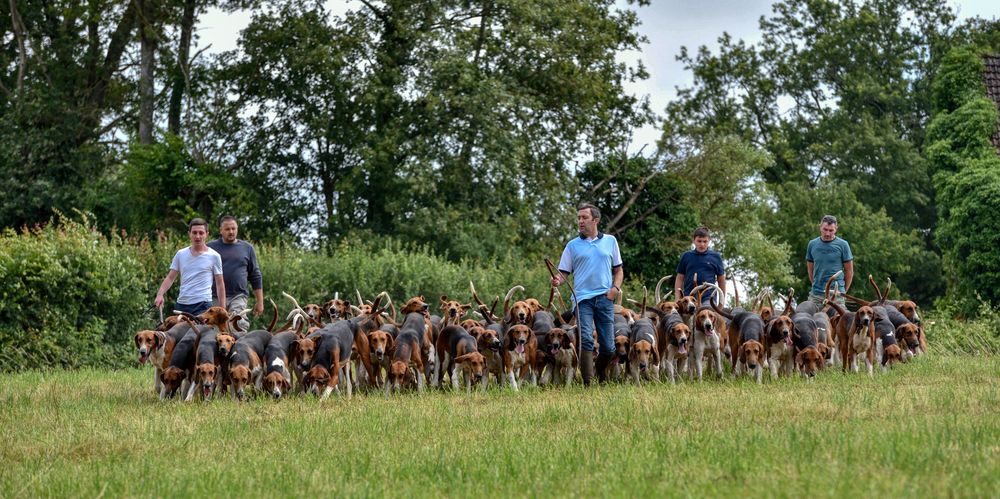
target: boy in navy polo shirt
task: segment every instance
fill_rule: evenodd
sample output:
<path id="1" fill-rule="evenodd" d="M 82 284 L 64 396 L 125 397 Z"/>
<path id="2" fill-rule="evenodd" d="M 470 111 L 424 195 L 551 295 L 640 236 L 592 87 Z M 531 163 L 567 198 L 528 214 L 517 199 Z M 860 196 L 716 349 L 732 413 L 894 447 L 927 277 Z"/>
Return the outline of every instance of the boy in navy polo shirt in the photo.
<path id="1" fill-rule="evenodd" d="M 685 252 L 681 257 L 675 272 L 675 290 L 680 296 L 689 294 L 695 286 L 695 277 L 698 284 L 708 283 L 716 283 L 724 294 L 720 299 L 724 298 L 726 288 L 725 271 L 721 256 L 718 252 L 709 250 L 710 240 L 710 233 L 707 227 L 702 226 L 696 229 L 693 234 L 693 243 L 696 249 Z M 715 289 L 709 289 L 702 295 L 702 305 L 708 305 L 715 293 Z"/>

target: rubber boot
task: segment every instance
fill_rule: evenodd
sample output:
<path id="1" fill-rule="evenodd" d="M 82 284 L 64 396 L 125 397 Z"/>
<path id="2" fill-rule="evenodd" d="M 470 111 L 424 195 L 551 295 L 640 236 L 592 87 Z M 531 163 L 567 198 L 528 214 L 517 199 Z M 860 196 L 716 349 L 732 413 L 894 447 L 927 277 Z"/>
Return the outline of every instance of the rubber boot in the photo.
<path id="1" fill-rule="evenodd" d="M 598 379 L 601 384 L 608 382 L 607 367 L 613 359 L 613 354 L 607 353 L 600 353 L 595 361 Z"/>
<path id="2" fill-rule="evenodd" d="M 583 381 L 584 386 L 589 386 L 594 375 L 594 356 L 592 351 L 580 351 L 580 371 Z"/>

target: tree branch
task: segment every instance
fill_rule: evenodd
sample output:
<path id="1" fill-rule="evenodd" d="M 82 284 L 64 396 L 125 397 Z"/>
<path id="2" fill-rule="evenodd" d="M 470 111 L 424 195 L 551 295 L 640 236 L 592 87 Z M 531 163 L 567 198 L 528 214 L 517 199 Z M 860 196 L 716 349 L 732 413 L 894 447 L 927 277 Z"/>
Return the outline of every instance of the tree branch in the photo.
<path id="1" fill-rule="evenodd" d="M 655 171 L 641 180 L 633 193 L 611 221 L 606 225 L 606 231 L 610 232 L 614 230 L 615 226 L 628 211 L 638 198 L 644 191 L 645 185 L 653 178 L 661 173 L 660 171 Z"/>
<path id="2" fill-rule="evenodd" d="M 17 0 L 11 0 L 9 1 L 13 30 L 18 43 L 18 72 L 16 90 L 19 95 L 23 88 L 23 83 L 26 70 L 26 63 L 27 59 L 26 52 L 26 48 L 24 38 L 26 30 L 19 12 L 17 8 Z"/>
<path id="3" fill-rule="evenodd" d="M 97 108 L 103 107 L 107 89 L 114 71 L 117 67 L 131 37 L 132 30 L 135 24 L 136 12 L 136 1 L 128 1 L 128 6 L 125 11 L 109 42 L 106 56 L 90 95 L 90 104 Z"/>
<path id="4" fill-rule="evenodd" d="M 360 0 L 362 4 L 369 8 L 375 15 L 379 19 L 384 22 L 388 22 L 388 18 L 384 11 L 376 7 L 367 0 Z"/>

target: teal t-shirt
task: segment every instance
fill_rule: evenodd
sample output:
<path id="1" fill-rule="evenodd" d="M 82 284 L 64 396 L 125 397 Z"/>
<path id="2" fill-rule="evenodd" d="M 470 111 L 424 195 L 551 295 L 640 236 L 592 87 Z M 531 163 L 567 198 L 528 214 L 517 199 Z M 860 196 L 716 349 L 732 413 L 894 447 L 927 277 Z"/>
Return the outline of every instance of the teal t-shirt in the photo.
<path id="1" fill-rule="evenodd" d="M 809 242 L 806 253 L 806 262 L 813 262 L 813 281 L 811 292 L 815 294 L 823 294 L 825 285 L 828 279 L 837 272 L 843 270 L 845 262 L 853 261 L 853 256 L 849 244 L 846 240 L 836 237 L 833 241 L 827 242 L 818 237 Z M 839 291 L 845 292 L 845 281 L 843 275 L 836 280 L 834 284 Z"/>

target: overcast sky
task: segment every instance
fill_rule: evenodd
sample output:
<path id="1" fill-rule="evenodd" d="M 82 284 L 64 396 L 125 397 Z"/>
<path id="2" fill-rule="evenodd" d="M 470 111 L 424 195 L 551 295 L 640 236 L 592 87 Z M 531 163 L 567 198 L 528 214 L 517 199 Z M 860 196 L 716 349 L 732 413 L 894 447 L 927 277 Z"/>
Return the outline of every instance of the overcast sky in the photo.
<path id="1" fill-rule="evenodd" d="M 691 77 L 675 59 L 682 45 L 693 49 L 701 45 L 716 46 L 716 40 L 725 30 L 735 38 L 751 42 L 759 40 L 758 20 L 763 15 L 770 13 L 771 0 L 652 0 L 650 6 L 637 8 L 642 24 L 639 29 L 649 40 L 641 54 L 624 54 L 625 59 L 640 57 L 650 73 L 650 79 L 626 86 L 627 90 L 637 95 L 648 95 L 654 111 L 661 115 L 666 105 L 676 94 L 676 87 L 690 85 Z M 239 32 L 249 23 L 249 13 L 226 14 L 214 8 L 201 18 L 198 26 L 199 46 L 212 45 L 208 52 L 217 52 L 236 48 Z M 1000 7 L 996 0 L 965 0 L 953 2 L 960 18 L 973 17 L 995 18 L 1000 12 Z M 648 143 L 647 151 L 652 150 L 659 135 L 658 129 L 652 125 L 636 131 L 631 148 L 634 152 Z M 327 2 L 328 8 L 335 13 L 358 8 L 361 2 L 348 0 L 332 0 Z M 622 8 L 636 8 L 620 0 Z"/>

